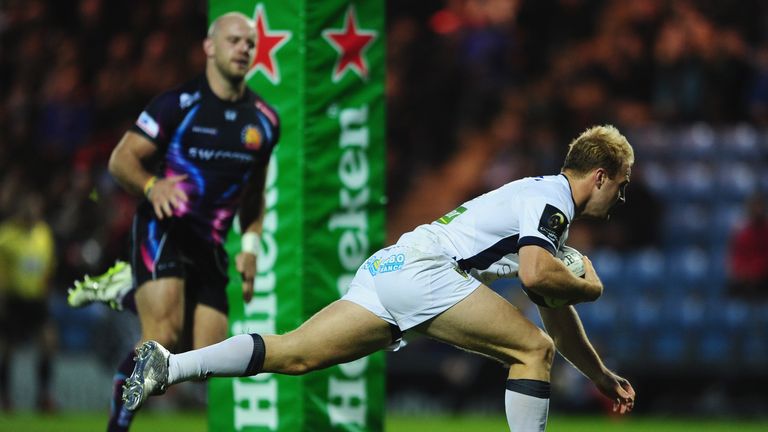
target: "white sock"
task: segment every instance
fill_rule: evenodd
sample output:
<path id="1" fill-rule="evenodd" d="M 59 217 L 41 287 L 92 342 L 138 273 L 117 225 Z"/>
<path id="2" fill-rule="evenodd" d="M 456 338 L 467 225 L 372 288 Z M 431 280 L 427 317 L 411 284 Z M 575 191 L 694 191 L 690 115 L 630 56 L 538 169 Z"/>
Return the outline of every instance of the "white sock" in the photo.
<path id="1" fill-rule="evenodd" d="M 229 377 L 245 376 L 257 373 L 248 369 L 253 369 L 252 358 L 259 355 L 255 350 L 255 338 L 261 338 L 257 335 L 241 334 L 229 338 L 217 344 L 179 354 L 172 354 L 169 359 L 169 384 L 212 376 Z M 263 363 L 263 341 L 261 347 L 261 360 Z"/>
<path id="2" fill-rule="evenodd" d="M 544 381 L 520 379 L 509 379 L 507 383 L 507 389 L 505 393 L 505 409 L 509 427 L 511 432 L 543 432 L 546 428 L 550 390 L 550 384 Z"/>

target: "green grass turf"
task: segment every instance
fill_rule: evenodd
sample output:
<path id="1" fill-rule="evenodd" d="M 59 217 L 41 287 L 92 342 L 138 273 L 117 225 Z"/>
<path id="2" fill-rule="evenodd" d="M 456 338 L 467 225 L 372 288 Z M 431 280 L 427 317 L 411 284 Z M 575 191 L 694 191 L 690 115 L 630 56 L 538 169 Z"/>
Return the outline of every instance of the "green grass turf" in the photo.
<path id="1" fill-rule="evenodd" d="M 768 431 L 768 420 L 758 421 L 716 420 L 689 419 L 630 416 L 626 418 L 553 416 L 548 423 L 548 432 L 591 432 L 600 431 L 623 432 L 763 432 Z M 506 420 L 502 417 L 462 416 L 455 417 L 413 416 L 390 415 L 386 421 L 386 432 L 462 432 L 507 431 Z M 84 413 L 70 413 L 47 416 L 40 416 L 29 413 L 20 413 L 11 416 L 0 414 L 0 432 L 68 432 L 99 431 L 105 429 L 106 416 L 102 414 Z M 137 417 L 131 432 L 207 432 L 207 426 L 205 414 L 201 412 L 185 413 L 146 413 Z"/>

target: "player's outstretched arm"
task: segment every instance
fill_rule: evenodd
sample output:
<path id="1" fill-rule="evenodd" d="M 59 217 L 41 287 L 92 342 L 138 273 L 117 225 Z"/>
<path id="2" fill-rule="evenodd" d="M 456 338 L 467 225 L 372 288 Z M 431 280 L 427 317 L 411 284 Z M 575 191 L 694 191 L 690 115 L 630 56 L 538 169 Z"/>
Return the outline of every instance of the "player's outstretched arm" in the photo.
<path id="1" fill-rule="evenodd" d="M 575 308 L 571 306 L 557 308 L 539 308 L 542 320 L 547 331 L 554 340 L 556 348 L 567 360 L 592 381 L 604 395 L 614 402 L 613 410 L 622 414 L 630 412 L 634 406 L 635 393 L 630 383 L 607 368 L 588 339 Z"/>

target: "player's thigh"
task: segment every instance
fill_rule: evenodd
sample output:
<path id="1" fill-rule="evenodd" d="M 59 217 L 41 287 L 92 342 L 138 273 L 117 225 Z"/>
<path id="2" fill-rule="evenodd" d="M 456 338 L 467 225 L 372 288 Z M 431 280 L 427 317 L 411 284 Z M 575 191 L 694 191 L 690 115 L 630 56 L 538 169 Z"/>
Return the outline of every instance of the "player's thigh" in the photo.
<path id="1" fill-rule="evenodd" d="M 226 338 L 227 326 L 228 325 L 227 316 L 220 310 L 204 304 L 197 304 L 194 309 L 193 328 L 193 348 L 196 349 L 220 342 Z"/>
<path id="2" fill-rule="evenodd" d="M 415 330 L 434 338 L 467 350 L 477 352 L 496 359 L 504 363 L 511 364 L 519 362 L 530 352 L 551 349 L 551 340 L 548 335 L 524 316 L 520 310 L 485 285 L 481 285 L 463 300 L 434 318 L 416 327 Z"/>
<path id="3" fill-rule="evenodd" d="M 145 282 L 139 287 L 135 296 L 137 310 L 142 328 L 142 340 L 153 339 L 165 344 L 175 344 L 183 328 L 184 316 L 184 284 L 183 279 L 174 277 L 167 277 Z"/>
<path id="4" fill-rule="evenodd" d="M 320 311 L 295 330 L 284 335 L 276 336 L 264 336 L 266 347 L 265 371 L 278 371 L 295 364 L 312 370 L 354 360 L 389 346 L 392 342 L 392 331 L 388 323 L 361 306 L 345 300 L 338 300 Z"/>

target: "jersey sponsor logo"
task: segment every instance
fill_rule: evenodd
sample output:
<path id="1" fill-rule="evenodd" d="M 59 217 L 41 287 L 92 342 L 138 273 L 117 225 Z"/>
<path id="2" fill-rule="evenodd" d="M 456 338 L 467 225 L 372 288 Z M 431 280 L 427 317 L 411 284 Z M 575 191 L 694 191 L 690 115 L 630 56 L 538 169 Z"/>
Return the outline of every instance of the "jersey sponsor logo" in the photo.
<path id="1" fill-rule="evenodd" d="M 143 110 L 135 124 L 148 135 L 152 138 L 157 138 L 159 131 L 159 125 L 150 114 Z"/>
<path id="2" fill-rule="evenodd" d="M 384 259 L 376 258 L 370 259 L 367 263 L 368 269 L 372 276 L 379 274 L 391 272 L 399 270 L 402 268 L 405 262 L 405 255 L 401 253 L 390 256 Z"/>
<path id="3" fill-rule="evenodd" d="M 548 239 L 555 244 L 558 244 L 561 237 L 568 225 L 569 221 L 562 211 L 551 205 L 547 204 L 544 209 L 539 224 L 538 231 L 543 234 Z"/>
<path id="4" fill-rule="evenodd" d="M 223 159 L 234 160 L 249 163 L 255 159 L 250 153 L 241 152 L 194 147 L 190 147 L 188 151 L 189 157 L 193 159 L 202 160 L 206 161 Z"/>
<path id="5" fill-rule="evenodd" d="M 250 124 L 244 127 L 241 133 L 241 140 L 245 147 L 253 150 L 257 150 L 261 147 L 262 141 L 262 135 L 258 128 L 254 125 Z"/>
<path id="6" fill-rule="evenodd" d="M 186 93 L 181 93 L 179 96 L 179 106 L 183 109 L 187 108 L 200 99 L 201 95 L 199 91 L 192 94 Z"/>
<path id="7" fill-rule="evenodd" d="M 459 206 L 459 207 L 453 210 L 435 221 L 441 224 L 446 225 L 459 216 L 464 213 L 467 209 L 463 206 Z"/>
<path id="8" fill-rule="evenodd" d="M 206 127 L 200 126 L 193 126 L 192 128 L 192 132 L 197 133 L 203 134 L 210 135 L 214 136 L 218 134 L 218 130 L 215 128 Z"/>

